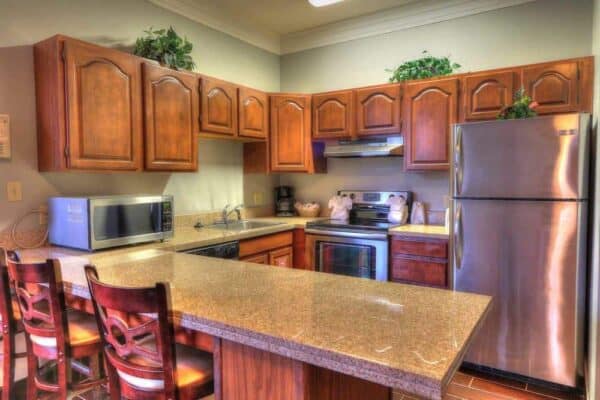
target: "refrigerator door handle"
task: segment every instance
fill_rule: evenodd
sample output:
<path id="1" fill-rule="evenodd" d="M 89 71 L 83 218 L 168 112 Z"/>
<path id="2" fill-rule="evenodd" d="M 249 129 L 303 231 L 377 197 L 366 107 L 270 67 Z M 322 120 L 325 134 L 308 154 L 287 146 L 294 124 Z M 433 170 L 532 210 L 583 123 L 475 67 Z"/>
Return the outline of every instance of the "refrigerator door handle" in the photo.
<path id="1" fill-rule="evenodd" d="M 456 196 L 460 195 L 462 190 L 463 172 L 463 156 L 462 129 L 458 126 L 455 133 L 454 170 L 454 190 Z"/>
<path id="2" fill-rule="evenodd" d="M 462 207 L 460 203 L 457 203 L 456 206 L 454 220 L 454 238 L 453 242 L 454 246 L 454 255 L 455 269 L 460 269 L 462 265 L 463 253 L 463 245 L 464 247 L 463 238 L 462 211 Z"/>

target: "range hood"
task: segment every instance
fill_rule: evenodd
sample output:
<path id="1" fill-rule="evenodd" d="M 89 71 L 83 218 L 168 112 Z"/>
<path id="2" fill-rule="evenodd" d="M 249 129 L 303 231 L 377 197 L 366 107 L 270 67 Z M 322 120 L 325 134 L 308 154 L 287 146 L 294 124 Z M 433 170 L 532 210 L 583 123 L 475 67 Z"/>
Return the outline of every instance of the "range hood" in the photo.
<path id="1" fill-rule="evenodd" d="M 334 143 L 327 143 L 324 152 L 324 157 L 335 158 L 360 157 L 375 157 L 398 156 L 402 156 L 404 148 L 403 143 L 403 137 L 399 136 L 377 139 L 353 140 L 345 140 Z"/>

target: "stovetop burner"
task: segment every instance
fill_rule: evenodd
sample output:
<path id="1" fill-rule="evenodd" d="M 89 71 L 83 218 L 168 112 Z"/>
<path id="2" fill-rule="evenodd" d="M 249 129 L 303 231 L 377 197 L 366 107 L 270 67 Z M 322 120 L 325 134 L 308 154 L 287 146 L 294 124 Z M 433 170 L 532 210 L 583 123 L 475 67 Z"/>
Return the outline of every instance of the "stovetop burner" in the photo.
<path id="1" fill-rule="evenodd" d="M 307 223 L 307 227 L 312 228 L 342 229 L 354 229 L 384 231 L 399 225 L 384 221 L 376 221 L 365 219 L 355 219 L 346 221 L 336 220 L 321 220 Z"/>

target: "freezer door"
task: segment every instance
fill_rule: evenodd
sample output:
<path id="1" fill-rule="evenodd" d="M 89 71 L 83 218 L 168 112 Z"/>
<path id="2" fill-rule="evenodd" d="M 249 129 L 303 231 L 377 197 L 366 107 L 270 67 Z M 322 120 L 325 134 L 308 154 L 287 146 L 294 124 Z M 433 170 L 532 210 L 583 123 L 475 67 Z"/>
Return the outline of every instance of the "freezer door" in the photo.
<path id="1" fill-rule="evenodd" d="M 493 296 L 492 309 L 469 350 L 465 361 L 564 385 L 575 386 L 577 374 L 581 372 L 581 359 L 585 287 L 585 225 L 586 203 L 570 201 L 561 202 L 539 201 L 453 200 L 453 277 L 455 290 L 484 294 Z"/>
<path id="2" fill-rule="evenodd" d="M 589 141 L 589 114 L 566 114 L 522 120 L 496 121 L 462 124 L 455 127 L 453 137 L 453 147 L 454 151 L 452 172 L 454 197 L 471 198 L 569 199 L 578 199 L 587 198 L 587 184 Z"/>

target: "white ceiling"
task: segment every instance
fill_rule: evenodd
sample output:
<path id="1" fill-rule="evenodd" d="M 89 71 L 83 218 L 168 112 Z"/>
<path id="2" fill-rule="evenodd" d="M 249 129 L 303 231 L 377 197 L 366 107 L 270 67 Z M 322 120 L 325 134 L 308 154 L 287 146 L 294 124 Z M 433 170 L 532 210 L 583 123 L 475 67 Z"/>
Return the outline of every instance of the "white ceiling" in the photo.
<path id="1" fill-rule="evenodd" d="M 310 5 L 307 0 L 147 0 L 152 3 L 276 54 L 284 54 L 404 29 L 443 21 L 534 1 L 537 0 L 348 0 L 328 6 L 316 8 Z"/>

